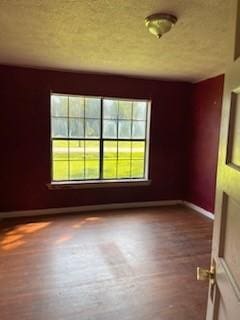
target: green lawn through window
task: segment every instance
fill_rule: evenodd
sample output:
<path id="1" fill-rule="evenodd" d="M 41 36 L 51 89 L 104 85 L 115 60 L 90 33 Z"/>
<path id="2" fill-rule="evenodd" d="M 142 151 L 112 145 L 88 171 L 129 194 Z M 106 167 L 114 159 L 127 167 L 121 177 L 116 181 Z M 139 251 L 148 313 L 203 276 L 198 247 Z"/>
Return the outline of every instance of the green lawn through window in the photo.
<path id="1" fill-rule="evenodd" d="M 100 146 L 99 141 L 79 140 L 55 140 L 52 142 L 53 166 L 53 181 L 70 180 L 99 179 L 99 158 Z M 103 179 L 136 178 L 144 178 L 144 166 L 145 142 L 141 141 L 104 141 L 103 150 L 104 155 L 103 160 Z"/>

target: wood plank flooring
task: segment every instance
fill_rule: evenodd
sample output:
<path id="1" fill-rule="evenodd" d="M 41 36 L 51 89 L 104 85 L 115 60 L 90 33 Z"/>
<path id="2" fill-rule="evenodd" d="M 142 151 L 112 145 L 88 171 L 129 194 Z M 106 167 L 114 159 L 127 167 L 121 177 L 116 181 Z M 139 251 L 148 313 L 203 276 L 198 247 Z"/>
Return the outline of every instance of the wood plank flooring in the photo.
<path id="1" fill-rule="evenodd" d="M 212 221 L 184 207 L 171 207 L 132 209 L 84 214 L 31 218 L 11 219 L 1 221 L 0 240 L 0 320 L 172 320 L 204 320 L 207 300 L 207 283 L 196 282 L 196 266 L 209 266 L 212 228 Z"/>

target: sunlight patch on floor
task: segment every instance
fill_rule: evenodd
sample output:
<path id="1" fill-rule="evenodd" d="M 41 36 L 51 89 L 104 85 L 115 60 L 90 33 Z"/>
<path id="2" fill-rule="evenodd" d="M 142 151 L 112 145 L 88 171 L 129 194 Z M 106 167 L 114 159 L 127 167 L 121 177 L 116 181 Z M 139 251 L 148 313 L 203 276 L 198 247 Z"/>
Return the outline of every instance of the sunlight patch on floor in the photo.
<path id="1" fill-rule="evenodd" d="M 55 243 L 58 244 L 59 244 L 63 243 L 72 239 L 72 236 L 68 235 L 64 235 L 66 236 L 63 236 L 58 239 L 57 239 Z"/>
<path id="2" fill-rule="evenodd" d="M 14 227 L 14 229 L 6 232 L 2 240 L 0 241 L 1 247 L 4 250 L 12 250 L 17 248 L 27 242 L 26 238 L 28 234 L 32 234 L 45 228 L 51 224 L 51 222 L 37 222 L 35 223 L 28 223 L 19 225 Z"/>

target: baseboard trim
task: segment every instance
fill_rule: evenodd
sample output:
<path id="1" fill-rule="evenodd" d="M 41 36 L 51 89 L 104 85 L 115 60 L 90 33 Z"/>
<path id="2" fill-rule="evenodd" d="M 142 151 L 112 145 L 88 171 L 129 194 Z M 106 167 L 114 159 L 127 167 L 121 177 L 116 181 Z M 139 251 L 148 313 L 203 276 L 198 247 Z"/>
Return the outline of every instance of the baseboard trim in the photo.
<path id="1" fill-rule="evenodd" d="M 139 202 L 117 203 L 93 205 L 73 207 L 50 208 L 48 209 L 26 210 L 14 211 L 4 212 L 0 212 L 0 217 L 1 219 L 5 218 L 28 217 L 34 216 L 53 215 L 68 213 L 73 213 L 95 211 L 111 210 L 116 209 L 139 208 L 150 207 L 165 206 L 169 206 L 181 204 L 184 202 L 181 200 L 164 200 L 162 201 L 153 201 Z"/>
<path id="2" fill-rule="evenodd" d="M 214 220 L 214 214 L 194 204 L 187 201 L 177 200 L 163 200 L 161 201 L 154 201 L 138 202 L 116 203 L 107 204 L 91 205 L 72 207 L 51 208 L 47 209 L 25 210 L 14 211 L 4 212 L 0 212 L 0 219 L 22 217 L 42 216 L 47 215 L 54 215 L 68 213 L 78 213 L 93 211 L 98 211 L 119 209 L 138 208 L 154 207 L 163 206 L 170 206 L 177 205 L 181 204 L 193 209 L 198 212 L 207 217 Z"/>
<path id="3" fill-rule="evenodd" d="M 187 207 L 191 208 L 205 216 L 213 220 L 214 220 L 214 215 L 213 213 L 206 210 L 194 204 L 187 201 L 183 201 L 183 205 L 185 205 Z"/>

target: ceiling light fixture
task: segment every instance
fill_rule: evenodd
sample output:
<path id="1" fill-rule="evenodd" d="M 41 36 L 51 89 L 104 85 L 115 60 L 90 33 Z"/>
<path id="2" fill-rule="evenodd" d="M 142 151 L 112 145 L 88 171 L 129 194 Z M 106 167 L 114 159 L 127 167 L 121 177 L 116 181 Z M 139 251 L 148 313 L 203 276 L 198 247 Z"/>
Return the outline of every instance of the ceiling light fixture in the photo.
<path id="1" fill-rule="evenodd" d="M 174 26 L 177 21 L 177 18 L 174 16 L 170 14 L 162 13 L 158 13 L 149 16 L 145 18 L 145 24 L 148 29 L 150 33 L 154 34 L 157 38 L 161 38 L 162 35 L 169 31 Z"/>

